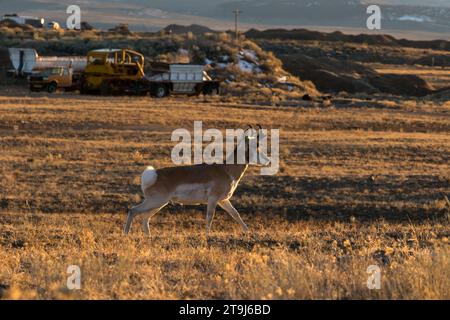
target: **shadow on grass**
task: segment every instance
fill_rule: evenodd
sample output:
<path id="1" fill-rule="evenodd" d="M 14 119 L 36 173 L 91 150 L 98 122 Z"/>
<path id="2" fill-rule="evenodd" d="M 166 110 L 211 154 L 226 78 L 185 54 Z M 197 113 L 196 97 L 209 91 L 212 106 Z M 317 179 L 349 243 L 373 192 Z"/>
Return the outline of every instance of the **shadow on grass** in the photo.
<path id="1" fill-rule="evenodd" d="M 369 221 L 383 219 L 391 221 L 421 221 L 429 219 L 446 219 L 449 209 L 441 204 L 449 186 L 448 181 L 444 178 L 428 175 L 412 175 L 407 177 L 391 176 L 363 177 L 365 176 L 327 177 L 316 178 L 283 176 L 267 177 L 249 177 L 238 187 L 231 201 L 243 217 L 250 215 L 269 216 L 281 216 L 289 221 L 308 220 L 347 221 L 354 218 L 360 221 Z M 112 193 L 106 193 L 101 196 L 92 196 L 89 190 L 73 190 L 70 195 L 59 193 L 40 194 L 40 198 L 29 198 L 26 202 L 12 197 L 0 198 L 1 210 L 37 213 L 110 213 L 125 214 L 130 207 L 136 204 L 136 195 L 140 195 L 140 187 L 136 185 L 125 186 L 125 181 L 122 189 Z M 163 210 L 169 213 L 183 213 L 189 208 L 204 212 L 204 206 L 193 207 L 176 205 L 170 205 Z M 96 185 L 97 190 L 102 189 L 107 190 L 100 180 Z"/>

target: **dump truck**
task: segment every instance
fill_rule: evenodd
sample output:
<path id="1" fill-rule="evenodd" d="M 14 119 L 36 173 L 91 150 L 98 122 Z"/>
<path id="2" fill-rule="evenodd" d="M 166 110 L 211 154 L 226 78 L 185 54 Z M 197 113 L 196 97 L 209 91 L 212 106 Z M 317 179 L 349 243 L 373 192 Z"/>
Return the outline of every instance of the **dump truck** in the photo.
<path id="1" fill-rule="evenodd" d="M 144 56 L 141 54 L 132 50 L 124 49 L 101 49 L 89 52 L 87 58 L 87 65 L 83 73 L 80 91 L 83 93 L 99 93 L 103 95 L 118 94 L 144 95 L 149 94 L 155 97 L 161 98 L 173 94 L 180 94 L 197 95 L 201 93 L 208 94 L 219 93 L 220 83 L 211 79 L 204 70 L 204 66 L 200 65 L 184 64 L 167 64 L 150 62 L 149 73 L 147 76 L 144 70 Z"/>

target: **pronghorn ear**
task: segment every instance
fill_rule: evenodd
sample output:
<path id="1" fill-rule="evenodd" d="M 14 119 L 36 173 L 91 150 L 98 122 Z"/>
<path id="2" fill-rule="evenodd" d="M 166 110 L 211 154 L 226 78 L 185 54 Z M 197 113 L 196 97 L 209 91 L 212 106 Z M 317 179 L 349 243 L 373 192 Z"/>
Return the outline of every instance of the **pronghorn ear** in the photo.
<path id="1" fill-rule="evenodd" d="M 256 130 L 250 125 L 248 125 L 248 127 L 244 132 L 245 137 L 249 139 L 253 138 L 257 136 Z"/>

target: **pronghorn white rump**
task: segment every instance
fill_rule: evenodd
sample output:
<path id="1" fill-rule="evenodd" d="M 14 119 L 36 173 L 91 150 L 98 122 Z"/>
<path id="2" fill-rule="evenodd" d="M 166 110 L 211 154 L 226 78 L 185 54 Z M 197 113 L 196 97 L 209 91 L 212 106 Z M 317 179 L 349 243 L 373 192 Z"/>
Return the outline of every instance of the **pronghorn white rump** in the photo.
<path id="1" fill-rule="evenodd" d="M 124 232 L 128 234 L 133 218 L 139 215 L 143 215 L 143 228 L 145 233 L 149 234 L 149 219 L 169 203 L 175 203 L 192 205 L 201 204 L 207 204 L 206 229 L 209 233 L 217 205 L 224 209 L 233 219 L 239 223 L 244 230 L 249 230 L 229 200 L 233 194 L 249 165 L 255 163 L 250 161 L 251 157 L 249 145 L 251 140 L 257 138 L 259 134 L 248 130 L 246 134 L 232 153 L 227 156 L 227 160 L 237 159 L 237 152 L 244 143 L 247 149 L 245 156 L 246 162 L 242 164 L 229 161 L 223 164 L 202 164 L 155 169 L 149 165 L 143 173 L 141 179 L 141 185 L 145 200 L 140 204 L 131 208 L 128 214 Z M 265 155 L 260 153 L 257 157 L 259 165 L 268 165 L 270 159 Z"/>
<path id="2" fill-rule="evenodd" d="M 149 187 L 155 183 L 157 178 L 157 174 L 155 169 L 151 166 L 148 166 L 144 171 L 142 174 L 141 179 L 141 188 L 143 193 L 145 193 L 145 189 Z"/>

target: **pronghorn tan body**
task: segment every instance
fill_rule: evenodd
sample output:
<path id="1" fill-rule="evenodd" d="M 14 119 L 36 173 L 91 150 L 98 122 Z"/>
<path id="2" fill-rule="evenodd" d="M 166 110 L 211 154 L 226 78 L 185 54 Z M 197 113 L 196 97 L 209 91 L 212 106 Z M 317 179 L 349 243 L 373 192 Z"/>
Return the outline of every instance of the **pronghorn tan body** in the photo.
<path id="1" fill-rule="evenodd" d="M 149 219 L 157 213 L 170 202 L 189 205 L 203 204 L 207 204 L 206 226 L 207 232 L 209 232 L 217 205 L 223 208 L 235 220 L 241 225 L 244 230 L 249 230 L 241 218 L 239 214 L 229 201 L 248 167 L 248 164 L 200 164 L 198 165 L 184 166 L 163 168 L 156 170 L 152 167 L 148 167 L 143 173 L 141 179 L 141 186 L 145 199 L 141 204 L 134 207 L 129 211 L 124 231 L 127 235 L 129 231 L 133 218 L 138 215 L 144 215 L 143 226 L 145 232 L 149 234 Z M 270 161 L 264 154 L 262 157 L 266 163 Z M 229 155 L 235 158 L 237 147 L 233 154 Z M 248 148 L 248 139 L 242 140 L 246 142 Z"/>

